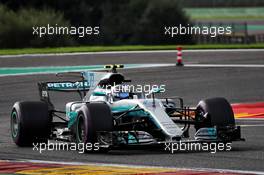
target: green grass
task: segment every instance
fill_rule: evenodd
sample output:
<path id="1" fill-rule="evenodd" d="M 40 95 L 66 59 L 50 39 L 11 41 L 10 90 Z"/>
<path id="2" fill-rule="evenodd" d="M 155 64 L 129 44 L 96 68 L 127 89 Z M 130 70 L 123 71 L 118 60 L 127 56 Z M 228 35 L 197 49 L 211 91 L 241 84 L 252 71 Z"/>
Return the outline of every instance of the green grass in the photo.
<path id="1" fill-rule="evenodd" d="M 29 54 L 40 54 L 47 53 L 45 54 L 52 53 L 65 53 L 86 52 L 93 52 L 114 51 L 131 51 L 152 50 L 175 50 L 177 46 L 175 45 L 154 46 L 136 45 L 134 46 L 91 46 L 71 47 L 49 48 L 35 48 L 13 49 L 0 49 L 0 55 L 8 55 Z M 241 44 L 232 44 L 228 45 L 220 44 L 215 44 L 195 45 L 182 45 L 183 49 L 239 49 L 244 48 L 242 49 L 259 48 L 264 48 L 264 43 L 260 44 L 251 44 L 247 45 Z"/>
<path id="2" fill-rule="evenodd" d="M 185 12 L 189 15 L 191 19 L 195 20 L 214 19 L 262 19 L 263 21 L 264 17 L 264 7 L 248 7 L 246 8 L 185 8 Z"/>

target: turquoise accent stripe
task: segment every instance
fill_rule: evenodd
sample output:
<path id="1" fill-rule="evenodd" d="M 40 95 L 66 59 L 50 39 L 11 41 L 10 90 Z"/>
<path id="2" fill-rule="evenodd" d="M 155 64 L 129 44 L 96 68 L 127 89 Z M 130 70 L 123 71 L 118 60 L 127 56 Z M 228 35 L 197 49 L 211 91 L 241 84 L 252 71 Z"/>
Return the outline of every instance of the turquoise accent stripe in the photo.
<path id="1" fill-rule="evenodd" d="M 136 106 L 130 105 L 126 105 L 128 106 L 121 106 L 111 107 L 111 109 L 113 113 L 117 112 L 121 112 L 129 110 L 135 107 Z"/>
<path id="2" fill-rule="evenodd" d="M 73 111 L 71 112 L 67 112 L 67 114 L 65 114 L 69 117 L 68 128 L 69 128 L 74 124 L 77 118 L 78 114 L 77 112 Z"/>

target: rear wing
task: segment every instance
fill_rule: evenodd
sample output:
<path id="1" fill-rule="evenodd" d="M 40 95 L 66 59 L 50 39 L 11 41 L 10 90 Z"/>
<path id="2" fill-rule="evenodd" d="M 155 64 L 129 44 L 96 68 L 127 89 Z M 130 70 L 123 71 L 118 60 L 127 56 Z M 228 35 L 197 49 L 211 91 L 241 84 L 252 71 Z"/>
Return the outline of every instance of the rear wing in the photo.
<path id="1" fill-rule="evenodd" d="M 90 87 L 91 87 L 89 83 L 86 81 L 78 81 L 74 82 L 68 81 L 62 81 L 60 82 L 49 82 L 39 83 L 39 86 L 44 87 L 48 91 L 66 91 L 64 92 L 71 91 L 89 91 Z"/>
<path id="2" fill-rule="evenodd" d="M 49 110 L 55 110 L 53 103 L 51 101 L 49 93 L 50 91 L 69 92 L 77 92 L 80 96 L 81 100 L 83 98 L 90 89 L 90 88 L 89 84 L 85 81 L 78 81 L 74 82 L 68 81 L 63 81 L 59 82 L 44 82 L 38 83 L 38 87 L 39 91 L 40 100 L 43 101 L 48 104 Z"/>
<path id="3" fill-rule="evenodd" d="M 68 72 L 66 73 L 59 73 L 55 75 L 58 77 L 64 77 L 77 79 L 79 81 L 66 81 L 46 82 L 39 82 L 38 85 L 40 100 L 46 102 L 48 105 L 50 110 L 54 110 L 54 106 L 50 99 L 49 91 L 68 92 L 77 92 L 80 96 L 81 100 L 85 97 L 87 92 L 91 89 L 95 88 L 96 87 L 100 77 L 98 77 L 99 74 L 105 74 L 105 73 L 85 72 Z M 96 83 L 95 74 L 97 74 L 97 82 Z"/>
<path id="4" fill-rule="evenodd" d="M 82 80 L 84 81 L 74 81 L 76 82 L 69 81 L 51 82 L 42 82 L 38 83 L 38 87 L 39 91 L 40 99 L 45 101 L 49 101 L 49 93 L 50 91 L 69 92 L 75 92 L 79 93 L 80 97 L 83 98 L 86 94 L 92 87 L 86 80 Z"/>
<path id="5" fill-rule="evenodd" d="M 109 85 L 111 86 L 115 85 L 120 84 L 123 82 L 127 82 L 122 74 L 117 73 L 112 71 L 113 72 L 91 72 L 87 71 L 85 72 L 76 72 L 60 73 L 56 75 L 59 77 L 71 77 L 79 80 L 77 81 L 68 81 L 46 82 L 42 82 L 38 83 L 39 92 L 40 100 L 45 102 L 49 105 L 51 109 L 54 109 L 54 107 L 50 100 L 49 95 L 49 91 L 71 92 L 76 92 L 80 94 L 81 100 L 83 100 L 85 96 L 90 94 L 97 86 L 106 87 Z M 113 69 L 120 68 L 123 66 L 118 66 L 114 65 L 109 67 L 107 66 L 104 68 L 108 68 Z M 89 94 L 86 93 L 89 92 Z"/>
<path id="6" fill-rule="evenodd" d="M 79 79 L 78 81 L 66 81 L 48 82 L 44 82 L 38 83 L 38 85 L 41 90 L 52 91 L 59 91 L 72 92 L 77 91 L 75 92 L 84 91 L 88 91 L 91 89 L 95 88 L 101 81 L 105 76 L 109 74 L 110 73 L 100 72 L 90 72 L 86 71 L 88 72 L 76 72 L 58 73 L 57 76 L 59 77 L 63 77 Z"/>

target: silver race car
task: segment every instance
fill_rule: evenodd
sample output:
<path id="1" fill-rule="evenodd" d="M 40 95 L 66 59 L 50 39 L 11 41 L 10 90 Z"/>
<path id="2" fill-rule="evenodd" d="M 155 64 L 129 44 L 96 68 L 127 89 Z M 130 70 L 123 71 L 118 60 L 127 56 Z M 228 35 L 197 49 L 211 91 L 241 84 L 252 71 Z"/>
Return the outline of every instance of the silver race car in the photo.
<path id="1" fill-rule="evenodd" d="M 236 126 L 233 112 L 231 107 L 227 100 L 223 98 L 213 98 L 201 100 L 195 108 L 192 108 L 184 106 L 183 99 L 179 97 L 162 98 L 158 100 L 157 96 L 162 90 L 158 88 L 153 88 L 147 93 L 132 91 L 129 85 L 131 81 L 126 79 L 123 75 L 117 72 L 117 68 L 123 68 L 123 65 L 109 65 L 104 67 L 110 71 L 103 72 L 77 72 L 61 73 L 57 75 L 63 77 L 74 78 L 74 81 L 47 82 L 38 83 L 40 97 L 40 101 L 32 101 L 16 102 L 13 107 L 11 114 L 11 131 L 14 142 L 19 146 L 31 146 L 35 142 L 46 142 L 49 140 L 57 140 L 61 141 L 87 144 L 88 143 L 96 144 L 102 150 L 117 149 L 122 147 L 126 147 L 144 145 L 162 145 L 166 143 L 189 142 L 221 142 L 225 143 L 235 141 L 243 140 L 241 137 L 240 127 Z M 66 102 L 65 111 L 61 111 L 56 109 L 50 98 L 50 91 L 76 92 L 81 96 L 80 101 L 76 101 Z M 190 137 L 189 131 L 192 124 L 195 129 L 195 134 Z"/>

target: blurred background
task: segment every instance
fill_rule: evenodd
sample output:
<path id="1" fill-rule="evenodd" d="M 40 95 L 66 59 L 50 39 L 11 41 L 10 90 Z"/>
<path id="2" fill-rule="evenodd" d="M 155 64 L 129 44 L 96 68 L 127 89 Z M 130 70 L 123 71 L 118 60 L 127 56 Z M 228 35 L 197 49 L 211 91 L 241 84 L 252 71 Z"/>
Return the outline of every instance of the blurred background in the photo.
<path id="1" fill-rule="evenodd" d="M 264 43 L 264 0 L 161 0 L 99 0 L 101 1 L 73 0 L 0 0 L 0 48 L 52 47 L 73 46 L 106 45 L 164 45 L 187 44 L 241 44 Z M 196 26 L 232 26 L 233 30 L 232 35 L 222 36 L 212 38 L 208 35 L 186 35 L 172 38 L 164 36 L 164 26 L 177 26 L 180 24 L 185 25 L 190 24 Z M 62 26 L 100 26 L 100 35 L 81 38 L 67 35 L 59 36 L 53 35 L 40 38 L 32 34 L 33 30 L 32 27 L 39 26 L 48 26 L 46 24 Z"/>

